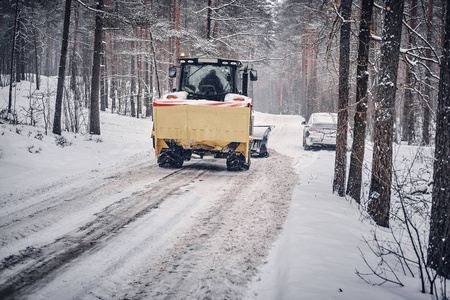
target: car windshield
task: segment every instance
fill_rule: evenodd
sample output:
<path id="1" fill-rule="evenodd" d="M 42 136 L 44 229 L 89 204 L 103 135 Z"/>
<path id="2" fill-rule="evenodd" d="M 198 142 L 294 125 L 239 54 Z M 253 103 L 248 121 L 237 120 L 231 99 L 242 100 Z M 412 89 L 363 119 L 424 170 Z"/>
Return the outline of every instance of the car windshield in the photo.
<path id="1" fill-rule="evenodd" d="M 322 113 L 320 114 L 313 114 L 312 117 L 312 121 L 311 123 L 315 126 L 331 128 L 337 129 L 337 114 L 335 113 Z"/>
<path id="2" fill-rule="evenodd" d="M 231 79 L 231 66 L 223 66 L 209 65 L 203 64 L 205 65 L 185 65 L 183 71 L 183 81 L 181 85 L 181 89 L 189 93 L 194 93 L 200 95 L 220 95 L 232 92 Z"/>

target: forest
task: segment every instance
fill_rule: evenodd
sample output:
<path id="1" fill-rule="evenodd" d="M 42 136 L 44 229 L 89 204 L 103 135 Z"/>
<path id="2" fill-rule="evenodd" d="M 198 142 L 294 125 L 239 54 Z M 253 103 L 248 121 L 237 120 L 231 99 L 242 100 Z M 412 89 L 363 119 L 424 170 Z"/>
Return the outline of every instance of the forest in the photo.
<path id="1" fill-rule="evenodd" d="M 340 0 L 126 0 L 82 0 L 48 1 L 1 0 L 0 5 L 0 87 L 9 87 L 9 98 L 0 107 L 0 122 L 41 126 L 57 135 L 66 132 L 98 135 L 101 131 L 100 111 L 137 118 L 152 118 L 152 100 L 172 90 L 176 83 L 168 75 L 169 67 L 175 66 L 182 52 L 188 57 L 220 57 L 240 60 L 246 65 L 257 70 L 259 79 L 251 88 L 255 110 L 263 113 L 302 116 L 306 119 L 314 112 L 335 112 L 339 114 L 333 191 L 342 196 L 347 195 L 363 206 L 378 225 L 388 228 L 392 225 L 392 197 L 400 199 L 397 207 L 403 224 L 410 237 L 424 281 L 434 283 L 439 276 L 450 279 L 450 138 L 449 134 L 450 122 L 450 11 L 448 0 Z M 417 203 L 397 180 L 392 160 L 394 144 L 434 148 L 431 201 Z M 365 143 L 371 143 L 374 150 L 369 195 L 361 195 Z M 29 107 L 16 107 L 13 92 L 21 81 L 33 82 L 36 88 L 29 95 Z M 415 210 L 427 215 L 426 219 L 431 226 L 429 239 L 418 234 L 420 229 L 403 205 L 407 202 Z M 345 146 L 347 122 L 353 128 L 354 138 L 349 161 Z M 58 78 L 58 87 L 42 86 L 42 76 Z M 414 187 L 420 179 L 410 177 L 407 188 Z"/>
<path id="2" fill-rule="evenodd" d="M 100 80 L 100 109 L 136 117 L 149 117 L 151 113 L 151 101 L 173 87 L 174 83 L 166 76 L 169 66 L 175 65 L 181 51 L 192 57 L 210 56 L 238 59 L 259 70 L 261 78 L 254 93 L 255 107 L 258 111 L 279 114 L 300 114 L 307 118 L 312 111 L 337 111 L 339 62 L 339 34 L 342 21 L 338 3 L 320 0 L 250 1 L 168 1 L 122 1 L 110 0 L 101 4 L 103 20 Z M 429 144 L 435 116 L 439 74 L 439 57 L 442 52 L 445 1 L 411 1 L 405 2 L 399 70 L 396 109 L 396 140 Z M 1 4 L 2 18 L 1 27 L 0 86 L 9 86 L 11 70 L 15 82 L 29 78 L 38 83 L 40 75 L 57 77 L 63 37 L 64 1 L 25 1 L 3 0 Z M 91 84 L 96 5 L 95 1 L 73 1 L 68 29 L 67 64 L 65 71 L 69 78 L 64 86 L 63 130 L 76 131 L 83 127 L 80 108 L 88 106 Z M 381 33 L 383 26 L 383 5 L 375 3 L 370 32 L 368 93 L 375 94 L 381 51 Z M 350 116 L 355 112 L 357 43 L 361 4 L 356 0 L 352 8 L 350 27 Z M 374 119 L 373 98 L 368 96 L 368 118 Z M 369 136 L 374 128 L 369 120 Z M 52 123 L 51 115 L 47 116 L 50 127 Z M 29 119 L 25 121 L 32 124 L 35 120 Z"/>

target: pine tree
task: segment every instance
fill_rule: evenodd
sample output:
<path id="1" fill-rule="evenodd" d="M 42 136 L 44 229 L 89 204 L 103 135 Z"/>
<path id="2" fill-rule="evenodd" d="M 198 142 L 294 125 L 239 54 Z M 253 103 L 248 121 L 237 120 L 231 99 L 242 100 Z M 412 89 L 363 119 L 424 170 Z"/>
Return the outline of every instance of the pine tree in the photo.
<path id="1" fill-rule="evenodd" d="M 352 0 L 343 0 L 340 7 L 343 25 L 341 25 L 340 36 L 340 49 L 339 72 L 339 83 L 338 118 L 336 142 L 335 169 L 333 185 L 333 192 L 337 192 L 340 197 L 344 196 L 345 192 L 345 182 L 346 172 L 347 156 L 346 152 L 347 144 L 348 105 L 349 91 L 349 76 L 350 54 L 350 39 L 351 25 L 350 20 L 352 9 Z"/>
<path id="2" fill-rule="evenodd" d="M 97 13 L 96 12 L 95 24 L 94 47 L 93 61 L 92 74 L 92 80 L 90 104 L 90 128 L 89 132 L 92 134 L 100 135 L 100 126 L 99 103 L 100 74 L 102 47 L 103 16 L 102 13 L 104 4 L 104 0 L 98 0 L 98 3 L 96 7 Z"/>
<path id="3" fill-rule="evenodd" d="M 435 152 L 432 199 L 432 206 L 430 232 L 428 251 L 428 265 L 435 269 L 438 274 L 450 280 L 450 173 L 450 137 L 449 133 L 450 123 L 450 26 L 450 5 L 447 4 L 446 15 L 444 45 L 440 68 L 440 76 L 438 100 L 436 128 L 436 133 Z"/>
<path id="4" fill-rule="evenodd" d="M 60 59 L 58 75 L 57 92 L 56 97 L 54 118 L 53 129 L 53 133 L 56 134 L 61 135 L 61 125 L 62 103 L 65 74 L 66 62 L 68 47 L 68 41 L 70 21 L 71 7 L 71 0 L 66 0 L 65 9 L 64 23 L 63 30 L 63 34 L 61 50 L 61 55 Z"/>
<path id="5" fill-rule="evenodd" d="M 395 96 L 397 88 L 397 77 L 402 27 L 402 20 L 404 5 L 404 0 L 386 0 L 385 19 L 383 28 L 380 71 L 379 76 L 379 84 L 376 102 L 376 114 L 373 153 L 372 172 L 369 199 L 368 212 L 378 225 L 385 227 L 389 227 L 389 218 L 392 176 L 393 127 L 395 115 Z"/>
<path id="6" fill-rule="evenodd" d="M 366 124 L 367 100 L 367 89 L 369 77 L 368 69 L 370 37 L 370 30 L 372 15 L 374 0 L 363 0 L 362 3 L 361 19 L 360 24 L 357 72 L 356 103 L 356 111 L 354 118 L 353 142 L 350 160 L 350 165 L 347 189 L 347 194 L 360 203 L 362 178 L 362 168 L 364 156 Z"/>

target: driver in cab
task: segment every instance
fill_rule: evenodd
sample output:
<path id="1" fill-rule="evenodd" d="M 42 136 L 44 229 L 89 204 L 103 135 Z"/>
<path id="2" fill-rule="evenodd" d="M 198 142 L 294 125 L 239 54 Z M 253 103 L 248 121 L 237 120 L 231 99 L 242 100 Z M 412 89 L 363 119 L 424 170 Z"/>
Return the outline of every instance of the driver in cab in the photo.
<path id="1" fill-rule="evenodd" d="M 223 93 L 223 86 L 220 80 L 216 74 L 216 70 L 211 70 L 200 82 L 199 87 L 200 91 L 206 94 L 219 94 Z"/>

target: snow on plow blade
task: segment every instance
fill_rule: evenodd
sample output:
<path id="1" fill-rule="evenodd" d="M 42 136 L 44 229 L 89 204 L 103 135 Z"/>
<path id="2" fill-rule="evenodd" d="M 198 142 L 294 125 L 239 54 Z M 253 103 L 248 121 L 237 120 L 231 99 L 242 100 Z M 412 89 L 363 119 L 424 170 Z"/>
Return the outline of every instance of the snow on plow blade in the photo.
<path id="1" fill-rule="evenodd" d="M 222 102 L 203 100 L 164 100 L 158 99 L 153 103 L 154 121 L 154 129 L 153 136 L 155 144 L 155 155 L 159 158 L 162 152 L 171 150 L 175 151 L 173 145 L 184 148 L 179 150 L 183 153 L 190 151 L 194 153 L 198 153 L 211 154 L 217 157 L 225 157 L 231 153 L 242 153 L 245 157 L 245 164 L 249 163 L 251 104 L 247 102 Z"/>

